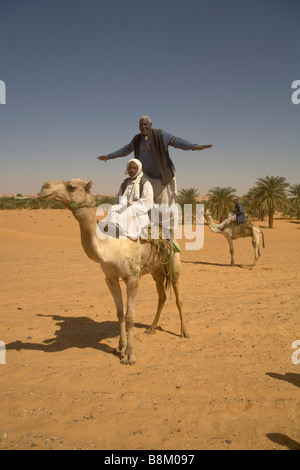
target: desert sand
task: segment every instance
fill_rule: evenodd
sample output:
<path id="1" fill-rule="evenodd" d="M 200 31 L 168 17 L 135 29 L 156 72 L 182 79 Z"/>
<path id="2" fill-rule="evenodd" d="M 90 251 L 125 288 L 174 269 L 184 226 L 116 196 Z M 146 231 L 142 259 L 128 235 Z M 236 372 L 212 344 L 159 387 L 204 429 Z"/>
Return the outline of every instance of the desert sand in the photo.
<path id="1" fill-rule="evenodd" d="M 300 381 L 300 364 L 292 363 L 292 342 L 300 340 L 299 309 L 300 224 L 295 221 L 276 219 L 274 230 L 267 229 L 267 222 L 258 222 L 264 231 L 266 246 L 255 269 L 249 270 L 254 255 L 250 238 L 235 241 L 237 267 L 229 267 L 230 257 L 227 242 L 221 235 L 213 234 L 205 224 L 205 245 L 200 251 L 185 251 L 183 242 L 181 287 L 185 316 L 191 339 L 180 339 L 180 323 L 173 295 L 168 297 L 157 332 L 153 337 L 144 333 L 154 318 L 157 300 L 155 285 L 150 275 L 141 279 L 136 308 L 135 339 L 136 366 L 123 366 L 113 351 L 118 343 L 119 328 L 112 299 L 109 293 L 100 267 L 87 258 L 81 247 L 77 222 L 67 210 L 0 211 L 1 281 L 0 339 L 6 344 L 6 364 L 0 364 L 0 449 L 55 449 L 156 450 L 300 449 L 299 393 Z"/>

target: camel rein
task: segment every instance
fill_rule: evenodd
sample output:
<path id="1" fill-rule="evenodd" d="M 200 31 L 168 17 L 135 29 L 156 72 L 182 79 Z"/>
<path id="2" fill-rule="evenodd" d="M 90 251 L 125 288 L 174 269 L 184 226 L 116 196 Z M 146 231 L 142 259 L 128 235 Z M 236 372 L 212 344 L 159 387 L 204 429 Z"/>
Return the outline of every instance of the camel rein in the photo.
<path id="1" fill-rule="evenodd" d="M 71 210 L 73 210 L 84 207 L 94 207 L 95 209 L 96 205 L 95 207 L 95 202 L 92 202 L 88 204 L 81 204 L 74 202 L 72 202 L 71 205 Z"/>

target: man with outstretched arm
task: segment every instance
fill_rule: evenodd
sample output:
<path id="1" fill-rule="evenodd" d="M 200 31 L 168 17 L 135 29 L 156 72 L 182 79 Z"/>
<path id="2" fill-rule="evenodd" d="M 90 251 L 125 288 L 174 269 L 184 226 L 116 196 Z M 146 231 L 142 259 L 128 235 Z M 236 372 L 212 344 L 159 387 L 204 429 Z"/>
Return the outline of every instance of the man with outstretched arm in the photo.
<path id="1" fill-rule="evenodd" d="M 212 147 L 212 145 L 202 145 L 194 144 L 186 140 L 176 137 L 161 129 L 153 129 L 151 119 L 147 116 L 141 116 L 139 123 L 140 133 L 134 136 L 129 144 L 114 152 L 107 155 L 102 155 L 97 158 L 105 162 L 116 158 L 128 156 L 133 151 L 135 158 L 141 161 L 144 173 L 152 184 L 154 192 L 154 202 L 157 204 L 166 204 L 170 205 L 177 202 L 177 188 L 175 174 L 175 168 L 169 154 L 168 147 L 171 146 L 177 149 L 199 151 Z"/>
<path id="2" fill-rule="evenodd" d="M 134 151 L 134 157 L 142 163 L 144 173 L 152 185 L 154 194 L 154 203 L 160 205 L 166 204 L 169 207 L 178 202 L 178 197 L 177 184 L 175 174 L 175 167 L 170 157 L 168 147 L 171 146 L 177 149 L 199 151 L 212 147 L 212 145 L 202 145 L 194 144 L 186 140 L 176 137 L 161 129 L 153 129 L 151 120 L 149 116 L 142 116 L 139 121 L 139 125 L 140 133 L 134 136 L 129 144 L 110 154 L 97 157 L 100 160 L 105 162 L 117 158 L 127 156 Z M 174 237 L 173 223 L 171 220 L 171 230 L 170 239 Z"/>

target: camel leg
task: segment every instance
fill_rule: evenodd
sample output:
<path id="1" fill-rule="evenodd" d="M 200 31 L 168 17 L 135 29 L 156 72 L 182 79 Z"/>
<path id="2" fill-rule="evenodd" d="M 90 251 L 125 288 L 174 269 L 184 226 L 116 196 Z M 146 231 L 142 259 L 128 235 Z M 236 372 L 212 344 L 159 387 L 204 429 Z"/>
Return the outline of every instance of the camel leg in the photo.
<path id="1" fill-rule="evenodd" d="M 127 344 L 126 330 L 125 325 L 125 320 L 123 304 L 122 293 L 119 282 L 119 278 L 106 278 L 106 282 L 113 297 L 117 310 L 117 315 L 120 325 L 120 336 L 119 345 L 117 349 L 116 348 L 116 353 L 121 354 L 122 357 L 124 357 Z"/>
<path id="2" fill-rule="evenodd" d="M 231 266 L 235 266 L 234 252 L 234 248 L 232 239 L 231 238 L 227 238 L 229 244 L 231 257 Z"/>
<path id="3" fill-rule="evenodd" d="M 165 277 L 162 272 L 160 268 L 159 270 L 154 273 L 153 272 L 153 277 L 156 283 L 156 285 L 158 296 L 158 303 L 156 315 L 152 324 L 148 330 L 147 331 L 148 334 L 155 334 L 156 329 L 159 321 L 160 316 L 166 300 L 166 291 L 164 283 L 165 283 Z"/>
<path id="4" fill-rule="evenodd" d="M 254 260 L 252 265 L 250 269 L 251 270 L 253 270 L 254 266 L 255 266 L 260 256 L 259 239 L 258 239 L 255 237 L 253 237 L 252 242 L 252 244 L 254 248 Z"/>
<path id="5" fill-rule="evenodd" d="M 158 305 L 156 315 L 152 324 L 146 332 L 150 334 L 154 334 L 158 324 L 162 310 L 164 306 L 166 299 L 165 277 L 160 269 L 157 273 L 153 273 L 153 277 L 156 282 L 156 285 L 159 298 L 158 301 Z M 172 284 L 176 299 L 176 304 L 179 311 L 181 324 L 181 338 L 189 338 L 182 311 L 182 302 L 180 298 L 179 287 L 179 272 L 178 272 L 173 275 Z M 174 270 L 176 272 L 176 265 Z M 173 262 L 176 263 L 176 260 Z"/>
<path id="6" fill-rule="evenodd" d="M 179 311 L 180 318 L 181 324 L 181 337 L 184 338 L 189 338 L 190 336 L 187 330 L 185 322 L 182 311 L 182 302 L 180 298 L 179 285 L 179 277 L 175 276 L 174 275 L 172 282 L 173 289 L 176 297 L 176 304 Z"/>
<path id="7" fill-rule="evenodd" d="M 136 359 L 134 355 L 133 340 L 133 330 L 135 315 L 135 304 L 139 283 L 139 278 L 130 278 L 125 280 L 126 285 L 127 289 L 127 309 L 125 319 L 126 328 L 127 336 L 127 344 L 125 352 L 125 357 L 121 361 L 122 364 L 128 364 L 132 365 L 136 363 Z"/>

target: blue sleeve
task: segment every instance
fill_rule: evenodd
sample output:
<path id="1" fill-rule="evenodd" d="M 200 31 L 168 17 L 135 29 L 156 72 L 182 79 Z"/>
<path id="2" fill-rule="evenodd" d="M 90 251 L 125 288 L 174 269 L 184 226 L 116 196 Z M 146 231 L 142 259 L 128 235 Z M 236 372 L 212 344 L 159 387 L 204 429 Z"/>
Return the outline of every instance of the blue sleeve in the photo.
<path id="1" fill-rule="evenodd" d="M 242 204 L 238 204 L 236 209 L 236 213 L 238 216 L 244 214 L 244 210 L 242 206 L 240 205 Z"/>
<path id="2" fill-rule="evenodd" d="M 185 150 L 194 150 L 197 144 L 194 144 L 186 140 L 173 136 L 167 132 L 163 130 L 162 131 L 162 137 L 166 150 L 168 146 L 171 146 L 178 149 Z"/>
<path id="3" fill-rule="evenodd" d="M 116 158 L 128 156 L 129 154 L 133 152 L 134 148 L 133 143 L 133 139 L 129 144 L 112 153 L 108 154 L 107 153 L 107 158 L 110 159 L 114 159 Z"/>

